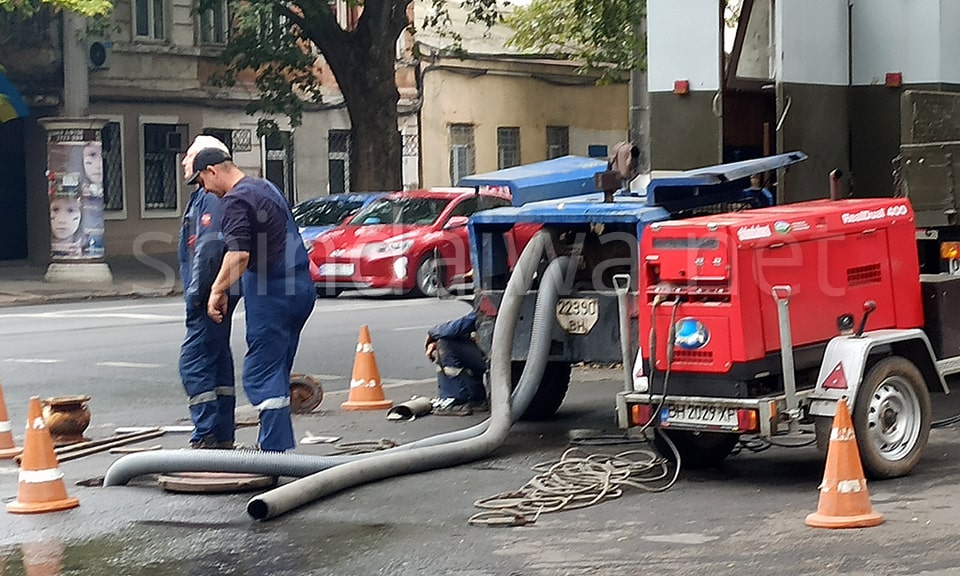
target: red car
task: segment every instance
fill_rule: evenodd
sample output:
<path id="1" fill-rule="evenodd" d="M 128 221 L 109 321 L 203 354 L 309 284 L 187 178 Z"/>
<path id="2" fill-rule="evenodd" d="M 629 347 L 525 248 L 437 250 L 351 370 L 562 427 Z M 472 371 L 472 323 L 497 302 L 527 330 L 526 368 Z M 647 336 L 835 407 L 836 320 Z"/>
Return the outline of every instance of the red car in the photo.
<path id="1" fill-rule="evenodd" d="M 467 223 L 469 216 L 480 210 L 511 205 L 510 196 L 497 192 L 477 192 L 470 188 L 448 188 L 391 193 L 370 203 L 346 222 L 322 234 L 315 239 L 311 255 L 311 274 L 320 296 L 335 296 L 344 290 L 387 289 L 395 293 L 437 296 L 441 288 L 469 282 L 471 270 Z"/>

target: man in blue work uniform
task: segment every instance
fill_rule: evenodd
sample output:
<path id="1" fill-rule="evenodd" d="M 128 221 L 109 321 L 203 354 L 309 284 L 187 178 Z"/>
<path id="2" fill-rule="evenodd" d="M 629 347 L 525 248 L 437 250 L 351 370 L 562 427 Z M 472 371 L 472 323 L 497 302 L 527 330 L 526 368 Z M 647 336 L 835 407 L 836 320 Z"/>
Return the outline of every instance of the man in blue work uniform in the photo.
<path id="1" fill-rule="evenodd" d="M 472 311 L 461 318 L 437 325 L 428 330 L 425 348 L 426 357 L 437 364 L 438 398 L 434 403 L 433 413 L 437 415 L 448 415 L 465 416 L 477 411 L 489 410 L 483 379 L 487 368 L 486 359 L 475 341 L 476 313 Z"/>
<path id="2" fill-rule="evenodd" d="M 231 317 L 238 299 L 234 297 L 229 300 L 224 322 L 216 323 L 206 314 L 206 305 L 211 287 L 222 264 L 224 245 L 221 229 L 221 201 L 198 186 L 191 194 L 184 216 L 179 243 L 179 260 L 186 304 L 186 334 L 180 350 L 179 369 L 182 382 L 189 399 L 188 403 L 194 430 L 190 440 L 190 447 L 233 449 L 235 434 L 235 384 L 233 359 L 230 347 Z M 214 137 L 202 135 L 197 137 L 185 154 L 182 163 L 185 179 L 192 180 L 194 156 L 203 148 L 219 148 L 226 152 L 226 146 Z"/>
<path id="3" fill-rule="evenodd" d="M 209 148 L 200 151 L 194 160 L 194 181 L 222 199 L 223 231 L 227 252 L 208 299 L 207 313 L 216 322 L 223 322 L 229 311 L 228 291 L 240 279 L 245 306 L 247 351 L 244 360 L 242 380 L 245 392 L 252 405 L 258 410 L 260 419 L 259 448 L 266 451 L 285 451 L 295 447 L 289 396 L 290 376 L 301 332 L 314 306 L 315 290 L 309 274 L 309 260 L 290 208 L 278 189 L 266 179 L 248 177 L 234 164 L 230 155 L 219 149 Z"/>
<path id="4" fill-rule="evenodd" d="M 752 207 L 757 208 L 775 206 L 775 200 L 772 193 L 768 189 L 762 185 L 762 178 L 760 174 L 755 174 L 750 176 L 750 186 L 743 190 L 744 197 L 750 201 Z"/>

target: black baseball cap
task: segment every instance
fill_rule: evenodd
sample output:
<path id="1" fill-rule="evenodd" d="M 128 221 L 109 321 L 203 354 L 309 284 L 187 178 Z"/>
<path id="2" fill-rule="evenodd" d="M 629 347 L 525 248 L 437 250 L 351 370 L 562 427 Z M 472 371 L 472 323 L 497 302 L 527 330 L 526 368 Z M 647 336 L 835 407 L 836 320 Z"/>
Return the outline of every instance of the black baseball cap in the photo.
<path id="1" fill-rule="evenodd" d="M 207 168 L 221 163 L 227 161 L 232 161 L 232 157 L 226 152 L 220 149 L 214 148 L 206 148 L 199 151 L 194 159 L 193 166 L 193 174 L 187 182 L 189 184 L 196 184 L 199 173 Z"/>

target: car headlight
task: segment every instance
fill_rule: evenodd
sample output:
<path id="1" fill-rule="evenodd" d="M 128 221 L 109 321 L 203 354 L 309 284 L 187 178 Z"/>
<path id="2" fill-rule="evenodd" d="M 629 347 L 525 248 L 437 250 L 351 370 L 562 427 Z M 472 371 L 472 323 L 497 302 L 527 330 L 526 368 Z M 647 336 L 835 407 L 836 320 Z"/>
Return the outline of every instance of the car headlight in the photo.
<path id="1" fill-rule="evenodd" d="M 393 268 L 394 274 L 397 279 L 402 280 L 406 279 L 407 275 L 407 269 L 408 261 L 407 257 L 403 256 L 404 257 L 397 258 L 393 263 Z"/>
<path id="2" fill-rule="evenodd" d="M 367 245 L 364 250 L 368 255 L 377 256 L 385 256 L 400 255 L 404 254 L 410 250 L 414 244 L 414 240 L 400 240 L 394 241 L 383 242 Z"/>

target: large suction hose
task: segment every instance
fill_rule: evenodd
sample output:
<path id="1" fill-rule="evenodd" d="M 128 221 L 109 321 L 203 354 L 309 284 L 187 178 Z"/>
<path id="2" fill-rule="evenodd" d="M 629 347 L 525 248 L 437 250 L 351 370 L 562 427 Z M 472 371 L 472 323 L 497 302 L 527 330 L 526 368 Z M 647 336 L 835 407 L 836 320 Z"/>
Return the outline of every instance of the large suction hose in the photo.
<path id="1" fill-rule="evenodd" d="M 117 460 L 106 472 L 104 486 L 124 485 L 134 478 L 145 474 L 171 472 L 198 471 L 251 473 L 295 477 L 303 477 L 332 467 L 367 458 L 372 454 L 331 456 L 299 455 L 249 451 L 206 451 L 168 450 L 128 455 Z M 538 294 L 527 362 L 511 401 L 511 414 L 516 418 L 525 412 L 536 392 L 545 369 L 550 339 L 550 323 L 556 303 L 561 280 L 560 272 L 566 264 L 568 258 L 562 257 L 552 262 L 548 268 Z M 479 436 L 487 430 L 491 420 L 486 421 L 466 429 L 437 435 L 399 446 L 380 453 L 384 454 L 455 442 Z M 550 237 L 542 231 L 528 245 L 529 250 L 537 252 L 536 261 L 531 265 L 534 269 Z M 502 307 L 499 316 L 504 316 L 506 309 Z"/>
<path id="2" fill-rule="evenodd" d="M 534 238 L 521 255 L 508 282 L 494 328 L 491 355 L 491 414 L 488 428 L 477 437 L 440 445 L 417 448 L 401 452 L 375 454 L 365 459 L 341 465 L 292 482 L 255 497 L 248 502 L 247 511 L 254 519 L 265 520 L 346 488 L 394 476 L 451 466 L 479 459 L 499 447 L 505 439 L 512 423 L 510 399 L 512 381 L 511 356 L 515 327 L 523 297 L 532 285 L 534 274 L 550 236 L 541 230 Z"/>

